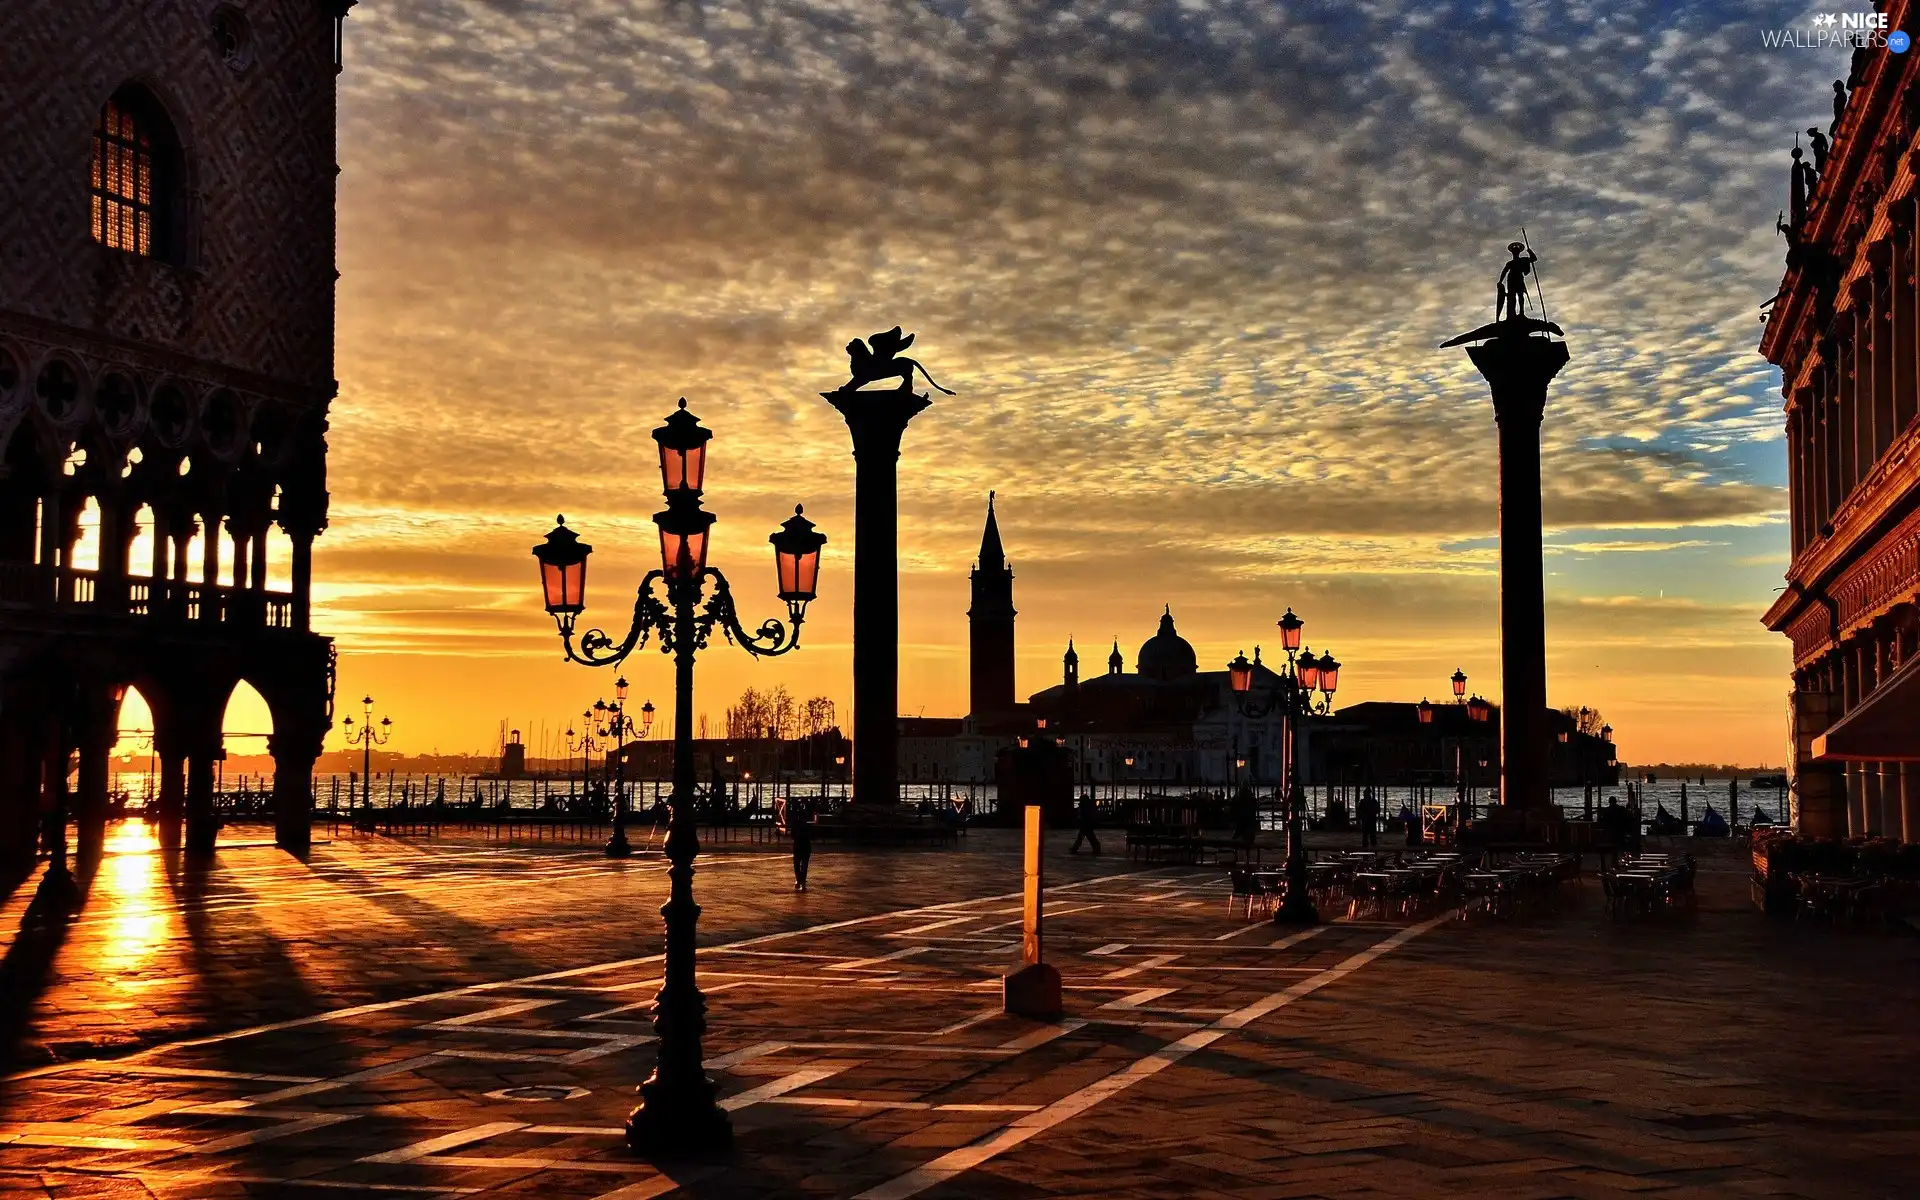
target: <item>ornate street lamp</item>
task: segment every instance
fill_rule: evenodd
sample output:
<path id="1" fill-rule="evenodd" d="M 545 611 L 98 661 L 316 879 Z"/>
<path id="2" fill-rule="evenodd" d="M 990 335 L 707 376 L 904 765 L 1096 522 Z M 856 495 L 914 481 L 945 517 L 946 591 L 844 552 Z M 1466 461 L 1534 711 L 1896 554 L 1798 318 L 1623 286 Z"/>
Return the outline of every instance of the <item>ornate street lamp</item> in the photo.
<path id="1" fill-rule="evenodd" d="M 1228 666 L 1229 679 L 1241 715 L 1258 721 L 1278 711 L 1282 718 L 1282 781 L 1286 826 L 1285 886 L 1283 899 L 1272 920 L 1279 924 L 1314 925 L 1321 920 L 1310 895 L 1303 827 L 1304 793 L 1300 778 L 1299 733 L 1306 720 L 1330 710 L 1340 664 L 1329 654 L 1317 658 L 1299 642 L 1303 621 L 1289 609 L 1279 623 L 1287 656 L 1286 664 L 1272 675 L 1265 697 L 1254 698 L 1255 664 L 1240 654 Z M 1323 698 L 1316 703 L 1313 693 L 1319 688 Z"/>
<path id="2" fill-rule="evenodd" d="M 1432 724 L 1434 717 L 1434 707 L 1427 698 L 1424 697 L 1417 707 L 1418 722 L 1422 724 Z"/>
<path id="3" fill-rule="evenodd" d="M 387 717 L 380 718 L 377 730 L 371 714 L 372 697 L 363 696 L 363 721 L 356 730 L 352 716 L 343 718 L 343 737 L 348 746 L 357 744 L 363 746 L 363 769 L 361 775 L 361 797 L 364 820 L 371 822 L 371 788 L 370 757 L 373 746 L 387 744 L 391 737 L 392 721 Z"/>
<path id="4" fill-rule="evenodd" d="M 1600 731 L 1600 736 L 1603 742 L 1610 742 L 1613 730 L 1611 726 L 1603 724 Z"/>
<path id="5" fill-rule="evenodd" d="M 669 861 L 670 895 L 661 910 L 665 925 L 664 981 L 656 999 L 654 1025 L 658 1040 L 657 1064 L 628 1120 L 627 1140 L 635 1150 L 659 1156 L 696 1155 L 722 1149 L 731 1142 L 730 1124 L 702 1067 L 705 1002 L 694 975 L 698 909 L 691 889 L 698 846 L 694 808 L 696 769 L 693 742 L 693 671 L 695 656 L 716 630 L 757 658 L 783 654 L 796 648 L 807 604 L 814 598 L 820 550 L 826 541 L 799 510 L 772 537 L 780 597 L 787 602 L 789 623 L 768 619 L 751 634 L 739 624 L 728 580 L 706 564 L 709 531 L 716 518 L 701 507 L 708 442 L 712 436 L 685 408 L 685 400 L 653 436 L 658 445 L 666 509 L 653 518 L 660 532 L 661 566 L 645 575 L 636 593 L 631 628 L 619 642 L 595 627 L 574 641 L 574 620 L 585 607 L 584 582 L 588 547 L 561 524 L 533 552 L 540 565 L 546 609 L 554 616 L 567 659 L 589 666 L 616 666 L 653 636 L 675 664 L 675 745 L 670 827 L 664 850 Z"/>
<path id="6" fill-rule="evenodd" d="M 576 742 L 574 730 L 570 727 L 565 731 L 568 753 L 579 752 L 582 756 L 582 803 L 585 799 L 590 786 L 590 767 L 592 751 L 597 747 L 595 736 L 596 724 L 593 709 L 582 710 L 583 728 Z M 572 785 L 569 780 L 569 792 Z"/>
<path id="7" fill-rule="evenodd" d="M 1452 692 L 1456 703 L 1463 703 L 1466 692 L 1467 676 L 1462 669 L 1457 668 L 1451 677 Z"/>
<path id="8" fill-rule="evenodd" d="M 1478 722 L 1486 722 L 1490 720 L 1491 710 L 1491 704 L 1476 694 L 1466 702 L 1469 719 Z"/>

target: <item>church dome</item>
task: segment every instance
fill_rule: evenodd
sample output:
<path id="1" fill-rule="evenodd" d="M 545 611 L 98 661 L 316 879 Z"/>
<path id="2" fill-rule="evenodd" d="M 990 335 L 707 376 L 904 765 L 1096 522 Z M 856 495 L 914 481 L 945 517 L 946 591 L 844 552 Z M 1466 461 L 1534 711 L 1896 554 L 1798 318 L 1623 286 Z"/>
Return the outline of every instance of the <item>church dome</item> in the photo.
<path id="1" fill-rule="evenodd" d="M 1163 680 L 1168 680 L 1197 674 L 1197 657 L 1191 645 L 1176 632 L 1169 608 L 1163 613 L 1157 633 L 1143 644 L 1136 658 L 1137 671 L 1141 676 Z"/>

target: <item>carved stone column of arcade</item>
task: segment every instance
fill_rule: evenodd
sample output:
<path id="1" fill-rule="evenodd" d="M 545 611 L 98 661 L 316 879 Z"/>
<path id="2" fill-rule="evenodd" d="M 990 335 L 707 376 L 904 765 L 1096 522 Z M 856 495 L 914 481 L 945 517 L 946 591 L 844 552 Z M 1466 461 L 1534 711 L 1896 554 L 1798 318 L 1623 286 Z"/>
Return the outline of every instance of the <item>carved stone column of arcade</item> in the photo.
<path id="1" fill-rule="evenodd" d="M 15 697 L 0 692 L 0 879 L 11 881 L 24 877 L 33 867 L 37 843 L 36 827 L 38 808 L 37 788 L 39 755 L 33 726 L 24 718 Z"/>
<path id="2" fill-rule="evenodd" d="M 1900 763 L 1883 761 L 1871 765 L 1877 776 L 1877 790 L 1880 807 L 1879 827 L 1886 836 L 1897 838 L 1902 837 L 1903 821 L 1900 782 Z M 1897 635 L 1892 616 L 1888 615 L 1875 621 L 1870 635 L 1876 689 L 1890 678 L 1898 663 Z"/>
<path id="3" fill-rule="evenodd" d="M 205 533 L 203 544 L 202 578 L 204 582 L 201 616 L 202 622 L 217 623 L 222 619 L 222 607 L 218 598 L 218 584 L 220 571 L 222 514 L 216 509 L 208 509 L 200 514 L 201 526 Z"/>
<path id="4" fill-rule="evenodd" d="M 1862 451 L 1870 429 L 1871 375 L 1870 346 L 1872 328 L 1865 312 L 1866 280 L 1856 280 L 1851 292 L 1853 301 L 1846 315 L 1851 332 L 1852 368 L 1843 416 L 1846 432 L 1846 472 L 1843 498 L 1850 495 L 1863 477 L 1866 469 Z"/>
<path id="5" fill-rule="evenodd" d="M 226 698 L 230 688 L 199 677 L 172 681 L 168 706 L 168 719 L 162 730 L 169 735 L 161 749 L 163 760 L 171 752 L 173 764 L 184 758 L 186 769 L 184 796 L 184 847 L 189 854 L 205 857 L 213 853 L 217 837 L 217 819 L 214 808 L 214 766 L 222 744 L 221 729 Z M 163 782 L 178 786 L 177 765 L 169 766 Z"/>
<path id="6" fill-rule="evenodd" d="M 1850 713 L 1858 705 L 1861 695 L 1860 658 L 1857 641 L 1842 641 L 1838 650 L 1841 691 L 1841 718 Z M 1864 775 L 1858 762 L 1848 762 L 1844 764 L 1846 787 L 1849 835 L 1864 835 L 1869 832 Z"/>
<path id="7" fill-rule="evenodd" d="M 173 545 L 171 557 L 171 594 L 174 614 L 183 619 L 189 615 L 188 598 L 190 589 L 189 570 L 189 551 L 191 539 L 201 528 L 191 512 L 182 512 L 172 529 Z"/>
<path id="8" fill-rule="evenodd" d="M 185 811 L 185 766 L 191 739 L 174 698 L 175 687 L 168 685 L 143 684 L 143 691 L 154 688 L 147 696 L 152 709 L 153 739 L 153 755 L 158 776 L 154 791 L 158 813 L 154 823 L 157 839 L 165 847 L 180 847 L 183 839 L 182 823 Z"/>
<path id="9" fill-rule="evenodd" d="M 129 503 L 122 491 L 116 488 L 102 492 L 96 497 L 99 513 L 98 537 L 99 547 L 96 599 L 104 610 L 115 613 L 124 612 L 126 604 L 127 560 L 125 550 L 128 540 L 126 530 L 130 517 Z"/>
<path id="10" fill-rule="evenodd" d="M 1914 248 L 1911 224 L 1913 203 L 1902 204 L 1892 237 L 1895 246 L 1891 269 L 1890 348 L 1893 362 L 1891 383 L 1892 401 L 1890 416 L 1894 437 L 1904 430 L 1914 415 L 1916 391 L 1916 368 L 1920 366 L 1915 357 L 1916 286 L 1914 274 Z"/>
<path id="11" fill-rule="evenodd" d="M 89 684 L 80 698 L 73 731 L 79 757 L 77 787 L 74 796 L 74 810 L 78 855 L 83 860 L 96 860 L 103 847 L 109 797 L 110 751 L 117 737 L 116 714 L 117 700 L 106 687 Z"/>
<path id="12" fill-rule="evenodd" d="M 173 544 L 172 530 L 173 518 L 164 501 L 156 499 L 149 508 L 152 523 L 151 538 L 151 560 L 149 574 L 149 595 L 147 612 L 151 616 L 162 616 L 169 611 L 170 548 Z"/>
<path id="13" fill-rule="evenodd" d="M 1500 612 L 1502 645 L 1501 804 L 1506 807 L 1546 810 L 1551 808 L 1544 630 L 1544 572 L 1540 454 L 1540 430 L 1548 385 L 1570 357 L 1565 343 L 1528 333 L 1501 334 L 1467 348 L 1471 359 L 1490 385 L 1498 429 L 1499 459 Z"/>
<path id="14" fill-rule="evenodd" d="M 850 385 L 822 395 L 842 414 L 852 434 L 856 467 L 853 666 L 853 802 L 862 805 L 892 805 L 898 802 L 898 619 L 897 464 L 902 436 L 910 420 L 931 405 L 930 397 L 913 393 L 909 385 L 891 391 L 863 392 Z"/>
<path id="15" fill-rule="evenodd" d="M 1806 523 L 1807 501 L 1804 474 L 1804 450 L 1803 439 L 1805 399 L 1804 394 L 1794 399 L 1786 414 L 1787 459 L 1789 472 L 1790 526 L 1790 562 L 1806 545 Z"/>
<path id="16" fill-rule="evenodd" d="M 1901 807 L 1901 838 L 1908 842 L 1920 842 L 1920 761 L 1898 763 Z M 1911 601 L 1896 607 L 1893 619 L 1893 630 L 1898 653 L 1897 665 L 1905 665 L 1920 653 L 1920 606 Z"/>
<path id="17" fill-rule="evenodd" d="M 250 525 L 237 512 L 226 517 L 225 528 L 233 546 L 232 575 L 233 582 L 227 619 L 234 621 L 243 620 L 250 609 L 245 593 L 249 576 L 249 549 L 251 538 Z"/>
<path id="18" fill-rule="evenodd" d="M 310 847 L 313 801 L 312 770 L 322 751 L 327 725 L 324 711 L 326 686 L 324 657 L 302 653 L 301 661 L 312 658 L 312 669 L 305 670 L 277 691 L 273 706 L 274 729 L 267 745 L 275 763 L 273 786 L 277 846 L 296 854 L 304 854 Z"/>

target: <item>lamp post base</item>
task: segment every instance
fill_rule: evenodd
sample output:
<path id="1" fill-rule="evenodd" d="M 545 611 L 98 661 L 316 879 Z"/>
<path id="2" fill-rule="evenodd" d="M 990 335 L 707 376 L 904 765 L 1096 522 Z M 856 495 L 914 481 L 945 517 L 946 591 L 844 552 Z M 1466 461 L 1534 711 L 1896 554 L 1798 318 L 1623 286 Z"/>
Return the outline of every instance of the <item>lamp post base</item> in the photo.
<path id="1" fill-rule="evenodd" d="M 1288 926 L 1313 926 L 1323 922 L 1310 897 L 1303 891 L 1296 896 L 1291 887 L 1272 917 L 1272 924 Z"/>
<path id="2" fill-rule="evenodd" d="M 705 1157 L 722 1153 L 731 1148 L 731 1126 L 727 1114 L 715 1102 L 710 1082 L 702 1076 L 693 1086 L 665 1087 L 657 1075 L 641 1086 L 642 1103 L 629 1116 L 626 1134 L 628 1145 L 637 1153 L 651 1158 L 682 1159 Z"/>
<path id="3" fill-rule="evenodd" d="M 629 857 L 632 853 L 632 849 L 623 829 L 616 828 L 615 832 L 605 846 L 605 856 L 612 858 L 622 858 Z"/>

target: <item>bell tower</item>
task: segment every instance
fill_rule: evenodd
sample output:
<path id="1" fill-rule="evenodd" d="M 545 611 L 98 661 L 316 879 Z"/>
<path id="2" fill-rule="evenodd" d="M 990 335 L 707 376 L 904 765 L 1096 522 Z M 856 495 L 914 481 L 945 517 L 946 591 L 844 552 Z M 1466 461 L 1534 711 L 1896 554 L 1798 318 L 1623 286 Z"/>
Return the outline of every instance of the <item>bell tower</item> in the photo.
<path id="1" fill-rule="evenodd" d="M 1011 711 L 1015 708 L 1014 633 L 1015 610 L 1012 601 L 1013 574 L 1006 561 L 994 510 L 994 493 L 990 492 L 988 509 L 978 560 L 971 573 L 970 640 L 970 711 L 976 718 Z"/>

